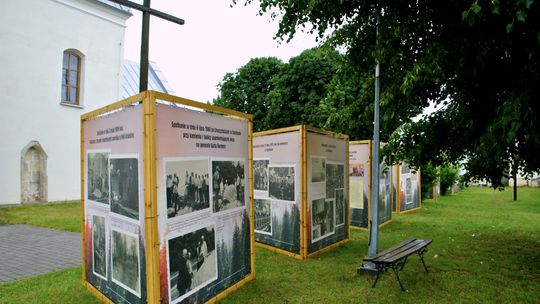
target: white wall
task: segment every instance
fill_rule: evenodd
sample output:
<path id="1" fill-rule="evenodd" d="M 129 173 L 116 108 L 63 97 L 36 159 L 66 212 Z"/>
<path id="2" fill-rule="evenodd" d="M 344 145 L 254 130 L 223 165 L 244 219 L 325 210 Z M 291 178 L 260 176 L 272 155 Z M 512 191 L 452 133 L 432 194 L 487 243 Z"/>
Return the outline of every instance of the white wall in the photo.
<path id="1" fill-rule="evenodd" d="M 123 57 L 123 46 L 125 22 L 129 15 L 92 0 L 19 0 L 15 1 L 3 1 L 0 13 L 0 151 L 0 204 L 20 203 L 20 164 L 21 150 L 32 140 L 38 141 L 47 154 L 48 200 L 53 201 L 80 198 L 80 116 L 84 113 L 118 100 L 120 95 L 120 74 Z M 60 104 L 63 50 L 75 49 L 84 54 L 82 81 L 82 107 L 71 107 Z"/>

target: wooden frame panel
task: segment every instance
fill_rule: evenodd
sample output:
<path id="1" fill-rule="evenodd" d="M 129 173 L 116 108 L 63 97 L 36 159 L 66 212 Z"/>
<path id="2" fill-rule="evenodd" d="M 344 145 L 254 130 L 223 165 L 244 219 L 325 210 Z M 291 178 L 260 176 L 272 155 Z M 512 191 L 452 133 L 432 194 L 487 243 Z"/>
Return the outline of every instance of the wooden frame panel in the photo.
<path id="1" fill-rule="evenodd" d="M 86 270 L 86 243 L 85 190 L 85 165 L 84 122 L 92 120 L 104 115 L 118 111 L 129 105 L 142 103 L 143 140 L 144 178 L 144 224 L 145 242 L 147 303 L 159 303 L 161 296 L 159 272 L 159 249 L 160 241 L 158 233 L 157 187 L 156 128 L 156 107 L 157 99 L 222 114 L 232 118 L 243 120 L 248 123 L 248 181 L 250 186 L 249 199 L 249 215 L 250 227 L 254 228 L 253 196 L 253 140 L 252 117 L 251 115 L 175 96 L 153 91 L 146 91 L 82 115 L 80 121 L 81 191 L 81 199 L 82 205 L 81 209 L 82 245 L 82 284 L 86 289 L 104 303 L 113 303 L 109 298 L 87 281 Z M 207 303 L 215 303 L 240 287 L 255 277 L 255 260 L 254 231 L 250 228 L 251 273 L 228 288 L 219 293 L 207 301 Z"/>
<path id="2" fill-rule="evenodd" d="M 342 244 L 350 240 L 350 230 L 346 229 L 346 237 L 342 240 L 327 246 L 313 253 L 308 252 L 309 247 L 308 228 L 308 184 L 307 163 L 308 165 L 307 136 L 308 132 L 348 141 L 345 148 L 347 156 L 349 151 L 348 140 L 349 136 L 321 129 L 306 125 L 298 125 L 294 126 L 264 131 L 254 133 L 253 136 L 256 137 L 292 132 L 299 132 L 301 170 L 301 174 L 300 178 L 301 182 L 300 193 L 300 204 L 299 208 L 300 212 L 300 254 L 293 253 L 286 250 L 262 243 L 256 242 L 256 246 L 293 257 L 301 260 L 309 258 L 325 252 Z M 345 226 L 350 227 L 350 210 L 348 174 L 346 176 L 346 207 L 347 213 Z M 345 170 L 348 170 L 349 160 L 346 156 L 345 166 Z"/>
<path id="3" fill-rule="evenodd" d="M 369 157 L 368 155 L 369 163 L 368 186 L 368 211 L 367 209 L 368 214 L 368 218 L 367 228 L 355 226 L 349 226 L 354 229 L 365 231 L 369 231 L 370 229 L 372 201 L 371 195 L 372 189 L 372 158 L 373 158 L 372 154 L 373 140 L 360 140 L 356 141 L 350 141 L 348 145 L 363 145 L 368 144 L 368 149 Z M 385 226 L 393 221 L 393 216 L 391 219 L 381 224 L 379 224 L 379 228 Z M 380 143 L 381 147 L 385 145 L 385 143 Z M 396 192 L 397 194 L 399 191 L 399 186 Z M 392 208 L 391 203 L 389 208 Z M 398 180 L 398 186 L 399 184 L 399 178 Z M 399 210 L 397 213 L 399 214 Z M 391 212 L 392 214 L 395 212 Z"/>

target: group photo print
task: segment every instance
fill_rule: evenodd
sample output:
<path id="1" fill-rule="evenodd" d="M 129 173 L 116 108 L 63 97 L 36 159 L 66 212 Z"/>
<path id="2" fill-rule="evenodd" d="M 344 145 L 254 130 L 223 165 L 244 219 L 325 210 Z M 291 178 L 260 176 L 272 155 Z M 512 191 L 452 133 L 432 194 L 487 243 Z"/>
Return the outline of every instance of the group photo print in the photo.
<path id="1" fill-rule="evenodd" d="M 168 218 L 171 218 L 210 208 L 210 192 L 209 161 L 206 157 L 205 159 L 192 159 L 170 160 L 165 161 L 165 172 L 166 194 L 167 214 Z"/>
<path id="2" fill-rule="evenodd" d="M 273 199 L 280 200 L 295 202 L 295 166 L 270 166 L 268 171 L 269 173 L 269 197 Z"/>
<path id="3" fill-rule="evenodd" d="M 272 235 L 272 232 L 271 201 L 267 199 L 254 199 L 254 211 L 255 231 L 260 233 Z"/>
<path id="4" fill-rule="evenodd" d="M 111 211 L 113 212 L 135 220 L 139 220 L 139 188 L 138 165 L 138 158 L 111 158 L 110 163 L 111 200 Z"/>
<path id="5" fill-rule="evenodd" d="M 213 209 L 215 213 L 227 210 L 245 206 L 245 165 L 244 160 L 212 160 L 212 181 L 213 203 Z"/>
<path id="6" fill-rule="evenodd" d="M 169 264 L 169 277 L 170 295 L 171 303 L 175 303 L 183 299 L 207 284 L 217 279 L 217 267 L 216 238 L 214 225 L 210 225 L 205 227 L 183 235 L 173 238 L 168 241 Z"/>
<path id="7" fill-rule="evenodd" d="M 334 198 L 335 189 L 344 188 L 344 181 L 345 175 L 344 168 L 344 164 L 340 163 L 332 163 L 328 161 L 326 163 L 326 198 Z"/>

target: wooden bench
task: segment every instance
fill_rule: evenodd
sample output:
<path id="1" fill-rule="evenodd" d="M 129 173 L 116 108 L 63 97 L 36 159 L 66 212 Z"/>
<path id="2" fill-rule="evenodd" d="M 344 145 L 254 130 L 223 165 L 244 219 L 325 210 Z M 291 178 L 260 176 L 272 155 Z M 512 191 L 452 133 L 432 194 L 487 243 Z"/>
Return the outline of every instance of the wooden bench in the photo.
<path id="1" fill-rule="evenodd" d="M 382 272 L 386 271 L 388 267 L 393 270 L 400 285 L 402 291 L 406 291 L 399 277 L 399 271 L 403 270 L 409 256 L 415 253 L 419 256 L 426 272 L 429 272 L 424 260 L 423 255 L 427 250 L 427 246 L 433 241 L 431 240 L 408 239 L 402 242 L 373 256 L 365 257 L 363 260 L 374 264 L 377 270 L 377 276 L 371 288 L 375 288 Z"/>

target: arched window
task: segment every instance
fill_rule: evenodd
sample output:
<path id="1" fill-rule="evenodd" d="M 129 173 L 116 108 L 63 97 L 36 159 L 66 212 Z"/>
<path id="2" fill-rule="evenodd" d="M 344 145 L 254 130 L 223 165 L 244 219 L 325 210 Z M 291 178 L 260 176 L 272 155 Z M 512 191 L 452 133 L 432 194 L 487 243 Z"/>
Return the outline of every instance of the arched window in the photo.
<path id="1" fill-rule="evenodd" d="M 47 170 L 47 155 L 41 145 L 36 141 L 31 141 L 21 151 L 21 203 L 46 202 L 47 200 L 47 189 L 48 185 Z"/>
<path id="2" fill-rule="evenodd" d="M 81 78 L 82 56 L 76 52 L 71 50 L 66 50 L 63 54 L 62 77 L 62 81 L 61 102 L 66 104 L 75 105 L 80 105 Z"/>

